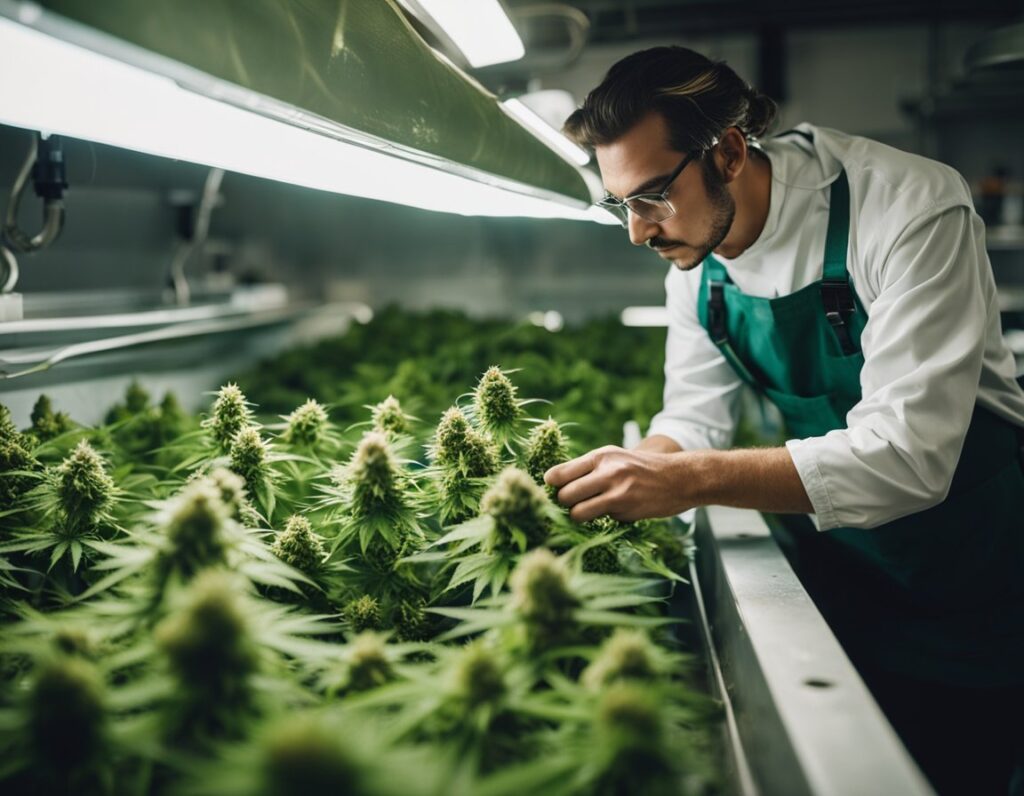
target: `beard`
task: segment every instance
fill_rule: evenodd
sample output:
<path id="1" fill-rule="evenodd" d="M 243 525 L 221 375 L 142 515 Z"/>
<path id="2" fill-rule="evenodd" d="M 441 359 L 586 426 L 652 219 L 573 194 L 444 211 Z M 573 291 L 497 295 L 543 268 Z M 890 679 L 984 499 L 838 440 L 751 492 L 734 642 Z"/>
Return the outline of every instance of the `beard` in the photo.
<path id="1" fill-rule="evenodd" d="M 696 252 L 693 257 L 685 259 L 680 258 L 672 260 L 674 266 L 684 271 L 691 270 L 702 263 L 707 256 L 723 242 L 731 228 L 736 212 L 735 202 L 728 189 L 724 180 L 715 167 L 713 159 L 701 160 L 702 171 L 711 212 L 709 230 L 701 242 L 689 247 Z M 648 243 L 652 246 L 667 246 L 672 242 L 655 237 Z"/>

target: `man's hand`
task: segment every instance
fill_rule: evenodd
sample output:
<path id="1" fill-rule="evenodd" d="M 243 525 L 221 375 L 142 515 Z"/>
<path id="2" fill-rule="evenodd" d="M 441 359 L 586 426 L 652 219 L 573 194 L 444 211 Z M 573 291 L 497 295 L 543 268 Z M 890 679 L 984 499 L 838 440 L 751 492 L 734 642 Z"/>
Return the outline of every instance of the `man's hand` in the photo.
<path id="1" fill-rule="evenodd" d="M 584 522 L 606 514 L 626 522 L 645 518 L 673 516 L 692 507 L 687 488 L 686 458 L 678 453 L 665 453 L 625 449 L 614 446 L 606 446 L 550 469 L 545 475 L 546 483 L 558 489 L 558 501 L 571 508 L 570 515 L 575 522 Z"/>
<path id="2" fill-rule="evenodd" d="M 789 452 L 785 447 L 723 451 L 706 450 L 665 452 L 641 449 L 627 450 L 613 446 L 606 446 L 548 470 L 545 476 L 546 483 L 558 489 L 559 502 L 571 508 L 570 515 L 574 521 L 583 522 L 605 514 L 622 521 L 671 516 L 697 506 L 722 505 L 778 513 L 809 513 L 814 511 Z M 663 450 L 669 444 L 659 440 L 650 444 Z"/>

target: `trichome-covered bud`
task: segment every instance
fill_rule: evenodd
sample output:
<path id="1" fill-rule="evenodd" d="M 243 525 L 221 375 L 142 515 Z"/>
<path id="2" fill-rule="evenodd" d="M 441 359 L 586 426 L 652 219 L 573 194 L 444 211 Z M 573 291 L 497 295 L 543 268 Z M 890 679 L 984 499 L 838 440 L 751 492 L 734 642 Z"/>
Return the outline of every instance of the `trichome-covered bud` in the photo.
<path id="1" fill-rule="evenodd" d="M 32 477 L 23 473 L 38 469 L 38 462 L 23 443 L 23 436 L 18 433 L 18 437 L 0 438 L 0 504 L 6 508 L 14 506 L 17 500 L 34 485 L 35 481 Z"/>
<path id="2" fill-rule="evenodd" d="M 313 446 L 319 442 L 326 428 L 328 420 L 327 411 L 323 405 L 313 399 L 308 400 L 294 410 L 286 417 L 286 427 L 282 437 L 287 443 L 303 446 Z"/>
<path id="3" fill-rule="evenodd" d="M 547 538 L 551 525 L 551 505 L 545 492 L 526 472 L 514 467 L 508 467 L 500 473 L 495 483 L 485 492 L 480 505 L 481 512 L 493 518 L 493 529 L 486 546 L 490 550 L 512 550 L 538 546 Z"/>
<path id="4" fill-rule="evenodd" d="M 403 641 L 424 641 L 430 638 L 432 629 L 432 623 L 429 615 L 426 610 L 426 601 L 420 598 L 401 600 L 394 612 L 393 623 L 397 637 Z"/>
<path id="5" fill-rule="evenodd" d="M 467 645 L 460 651 L 452 669 L 451 684 L 453 695 L 465 702 L 470 708 L 496 702 L 504 696 L 506 689 L 503 666 L 494 649 L 481 641 L 476 641 Z"/>
<path id="6" fill-rule="evenodd" d="M 389 447 L 387 437 L 379 432 L 371 431 L 364 435 L 352 458 L 348 474 L 351 479 L 354 490 L 354 498 L 357 509 L 370 513 L 395 500 L 398 493 L 399 467 Z"/>
<path id="7" fill-rule="evenodd" d="M 35 755 L 57 770 L 70 771 L 94 760 L 104 747 L 106 724 L 105 690 L 101 675 L 91 663 L 79 657 L 56 657 L 42 664 L 34 676 L 28 696 L 29 738 Z"/>
<path id="8" fill-rule="evenodd" d="M 374 430 L 387 434 L 397 435 L 407 433 L 409 429 L 409 419 L 403 411 L 399 401 L 392 394 L 372 408 L 372 420 Z"/>
<path id="9" fill-rule="evenodd" d="M 581 681 L 586 687 L 596 691 L 617 680 L 652 680 L 658 676 L 657 650 L 644 631 L 620 628 L 603 644 L 597 658 L 584 670 Z"/>
<path id="10" fill-rule="evenodd" d="M 14 422 L 9 409 L 4 405 L 0 403 L 0 442 L 9 441 L 22 442 L 22 436 Z"/>
<path id="11" fill-rule="evenodd" d="M 361 633 L 368 630 L 381 630 L 381 611 L 378 601 L 370 595 L 364 595 L 347 603 L 343 613 L 345 618 L 354 632 Z"/>
<path id="12" fill-rule="evenodd" d="M 538 485 L 544 485 L 544 474 L 551 468 L 566 461 L 569 457 L 566 440 L 559 424 L 553 419 L 549 419 L 535 426 L 528 437 L 524 458 L 525 468 Z"/>
<path id="13" fill-rule="evenodd" d="M 492 366 L 482 376 L 474 392 L 474 408 L 477 420 L 482 428 L 500 441 L 505 440 L 510 437 L 516 423 L 522 415 L 523 411 L 516 395 L 516 388 L 502 370 L 496 366 Z"/>
<path id="14" fill-rule="evenodd" d="M 314 532 L 308 519 L 300 515 L 292 515 L 286 522 L 285 528 L 277 536 L 272 546 L 272 552 L 285 563 L 301 571 L 308 573 L 314 572 L 322 563 L 326 554 L 324 544 L 318 535 Z"/>
<path id="15" fill-rule="evenodd" d="M 589 548 L 584 551 L 582 557 L 582 567 L 584 572 L 600 574 L 618 574 L 622 572 L 622 568 L 617 551 L 610 543 Z"/>
<path id="16" fill-rule="evenodd" d="M 222 450 L 228 450 L 240 430 L 252 425 L 253 413 L 244 395 L 237 385 L 230 383 L 220 389 L 212 407 L 210 416 L 201 423 L 211 434 Z"/>
<path id="17" fill-rule="evenodd" d="M 103 459 L 84 438 L 56 468 L 56 488 L 61 507 L 70 525 L 77 529 L 88 529 L 95 525 L 99 514 L 112 502 L 115 489 L 114 481 L 106 472 Z"/>
<path id="18" fill-rule="evenodd" d="M 435 433 L 434 457 L 437 464 L 458 470 L 462 475 L 471 478 L 480 478 L 492 475 L 498 470 L 498 454 L 495 445 L 484 435 L 472 428 L 462 411 L 457 407 L 451 407 L 443 415 Z"/>
<path id="19" fill-rule="evenodd" d="M 568 572 L 564 562 L 545 548 L 539 548 L 523 555 L 509 579 L 512 594 L 510 605 L 513 611 L 529 624 L 547 628 L 555 628 L 570 621 L 574 610 L 579 606 L 579 602 L 570 585 Z"/>
<path id="20" fill-rule="evenodd" d="M 392 667 L 388 659 L 385 636 L 371 631 L 360 632 L 351 643 L 348 651 L 349 687 L 355 690 L 367 690 L 382 685 L 392 679 Z"/>
<path id="21" fill-rule="evenodd" d="M 248 426 L 237 433 L 231 445 L 229 457 L 231 469 L 243 478 L 249 489 L 253 489 L 266 478 L 269 453 L 267 442 L 262 438 L 258 428 Z"/>

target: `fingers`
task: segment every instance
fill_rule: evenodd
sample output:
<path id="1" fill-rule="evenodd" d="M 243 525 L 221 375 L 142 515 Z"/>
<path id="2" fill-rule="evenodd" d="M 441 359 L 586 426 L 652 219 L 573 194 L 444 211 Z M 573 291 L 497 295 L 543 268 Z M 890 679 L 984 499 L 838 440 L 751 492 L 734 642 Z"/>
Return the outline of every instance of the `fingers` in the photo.
<path id="1" fill-rule="evenodd" d="M 577 523 L 582 523 L 610 513 L 608 507 L 609 499 L 607 494 L 602 494 L 597 496 L 583 501 L 573 506 L 570 512 L 570 518 Z"/>
<path id="2" fill-rule="evenodd" d="M 586 475 L 593 470 L 602 454 L 610 450 L 618 450 L 613 446 L 606 446 L 551 468 L 545 474 L 544 479 L 547 484 L 553 487 L 558 488 Z"/>
<path id="3" fill-rule="evenodd" d="M 570 507 L 602 493 L 606 486 L 603 479 L 599 477 L 597 473 L 592 472 L 569 483 L 558 491 L 557 498 L 562 505 Z"/>

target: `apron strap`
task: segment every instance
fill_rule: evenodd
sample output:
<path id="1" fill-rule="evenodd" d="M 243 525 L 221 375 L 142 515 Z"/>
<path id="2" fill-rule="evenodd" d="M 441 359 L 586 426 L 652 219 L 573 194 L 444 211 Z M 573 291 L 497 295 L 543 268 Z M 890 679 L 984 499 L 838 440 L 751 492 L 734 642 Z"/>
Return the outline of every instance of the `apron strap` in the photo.
<path id="1" fill-rule="evenodd" d="M 849 187 L 846 173 L 843 169 L 831 186 L 829 215 L 824 257 L 823 278 L 820 283 L 821 298 L 825 314 L 841 347 L 843 355 L 856 354 L 857 348 L 853 341 L 848 324 L 848 320 L 856 308 L 846 263 L 846 256 L 848 244 L 850 204 Z"/>

